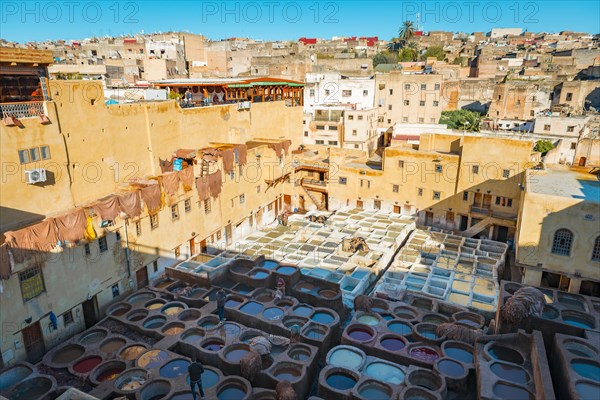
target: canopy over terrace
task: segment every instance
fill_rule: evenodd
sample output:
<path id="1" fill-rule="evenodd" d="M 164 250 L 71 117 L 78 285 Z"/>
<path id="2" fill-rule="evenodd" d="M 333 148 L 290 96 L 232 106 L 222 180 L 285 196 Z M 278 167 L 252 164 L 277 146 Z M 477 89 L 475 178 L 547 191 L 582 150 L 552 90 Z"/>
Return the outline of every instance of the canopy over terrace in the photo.
<path id="1" fill-rule="evenodd" d="M 192 101 L 201 102 L 207 96 L 212 104 L 223 104 L 247 101 L 256 102 L 287 100 L 294 106 L 303 106 L 303 82 L 279 78 L 263 77 L 255 78 L 213 78 L 191 79 L 174 79 L 157 81 L 153 82 L 153 86 L 167 88 L 178 92 L 183 95 L 188 88 L 192 93 Z"/>

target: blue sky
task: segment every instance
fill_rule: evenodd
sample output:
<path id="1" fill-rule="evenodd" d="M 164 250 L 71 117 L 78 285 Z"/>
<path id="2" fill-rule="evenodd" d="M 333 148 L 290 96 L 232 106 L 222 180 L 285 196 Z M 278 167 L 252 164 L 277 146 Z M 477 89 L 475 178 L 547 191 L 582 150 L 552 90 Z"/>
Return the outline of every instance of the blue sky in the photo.
<path id="1" fill-rule="evenodd" d="M 78 39 L 95 36 L 176 30 L 203 34 L 212 39 L 232 37 L 249 37 L 266 40 L 294 40 L 300 37 L 375 36 L 385 39 L 395 36 L 402 21 L 415 20 L 418 12 L 423 30 L 476 31 L 488 32 L 492 27 L 521 27 L 530 31 L 557 32 L 563 30 L 585 31 L 594 34 L 600 32 L 600 0 L 571 1 L 567 0 L 523 1 L 502 0 L 496 1 L 467 0 L 463 1 L 263 1 L 54 1 L 19 1 L 1 0 L 0 5 L 0 38 L 20 42 L 50 39 Z"/>

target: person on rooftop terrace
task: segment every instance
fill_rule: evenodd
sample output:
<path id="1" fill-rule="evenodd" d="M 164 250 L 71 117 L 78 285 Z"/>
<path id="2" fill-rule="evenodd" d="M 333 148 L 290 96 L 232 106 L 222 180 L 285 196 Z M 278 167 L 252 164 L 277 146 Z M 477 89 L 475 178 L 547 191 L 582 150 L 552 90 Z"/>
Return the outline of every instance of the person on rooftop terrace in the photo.
<path id="1" fill-rule="evenodd" d="M 188 372 L 190 381 L 190 385 L 192 394 L 194 400 L 198 400 L 195 388 L 197 387 L 200 393 L 200 400 L 204 399 L 205 395 L 203 391 L 201 376 L 204 371 L 202 364 L 195 360 L 188 366 Z"/>

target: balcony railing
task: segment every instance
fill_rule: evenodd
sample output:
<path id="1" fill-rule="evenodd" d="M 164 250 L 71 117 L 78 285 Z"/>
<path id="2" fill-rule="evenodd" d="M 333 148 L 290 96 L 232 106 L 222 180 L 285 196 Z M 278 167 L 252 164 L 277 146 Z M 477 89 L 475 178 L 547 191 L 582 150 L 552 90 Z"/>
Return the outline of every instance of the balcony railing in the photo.
<path id="1" fill-rule="evenodd" d="M 322 187 L 326 187 L 326 183 L 325 181 L 317 180 L 306 178 L 302 178 L 302 184 L 305 185 L 309 185 Z"/>
<path id="2" fill-rule="evenodd" d="M 0 111 L 2 115 L 2 118 L 9 117 L 24 118 L 33 117 L 37 116 L 44 115 L 44 102 L 41 101 L 37 102 L 8 103 L 0 104 Z"/>
<path id="3" fill-rule="evenodd" d="M 492 211 L 488 208 L 480 207 L 472 205 L 470 208 L 470 212 L 480 214 L 487 215 L 491 216 Z"/>
<path id="4" fill-rule="evenodd" d="M 296 169 L 307 169 L 322 170 L 327 171 L 328 169 L 328 165 L 326 164 L 315 163 L 299 162 L 296 166 L 295 164 Z"/>

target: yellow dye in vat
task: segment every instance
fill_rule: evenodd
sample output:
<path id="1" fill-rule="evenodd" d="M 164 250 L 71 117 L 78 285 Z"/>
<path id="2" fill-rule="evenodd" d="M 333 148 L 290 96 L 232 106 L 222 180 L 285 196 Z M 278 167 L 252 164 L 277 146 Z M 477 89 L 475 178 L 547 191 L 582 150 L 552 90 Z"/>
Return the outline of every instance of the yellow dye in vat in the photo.
<path id="1" fill-rule="evenodd" d="M 180 313 L 183 309 L 183 307 L 171 306 L 173 307 L 169 307 L 164 310 L 163 313 L 167 315 L 176 315 Z"/>
<path id="2" fill-rule="evenodd" d="M 458 291 L 468 293 L 470 288 L 470 284 L 471 283 L 462 281 L 454 280 L 452 286 L 452 290 L 454 291 Z"/>
<path id="3" fill-rule="evenodd" d="M 453 303 L 467 306 L 469 301 L 469 296 L 461 294 L 455 293 L 451 293 L 448 300 Z"/>
<path id="4" fill-rule="evenodd" d="M 163 306 L 165 304 L 159 303 L 153 303 L 155 304 L 151 304 L 147 306 L 147 309 L 152 310 L 158 309 L 159 308 Z"/>
<path id="5" fill-rule="evenodd" d="M 179 327 L 172 327 L 168 329 L 163 332 L 167 335 L 173 335 L 178 334 L 183 331 L 183 328 Z"/>
<path id="6" fill-rule="evenodd" d="M 472 304 L 473 307 L 486 311 L 494 311 L 495 309 L 495 308 L 492 304 L 477 302 L 479 301 L 473 301 Z"/>

